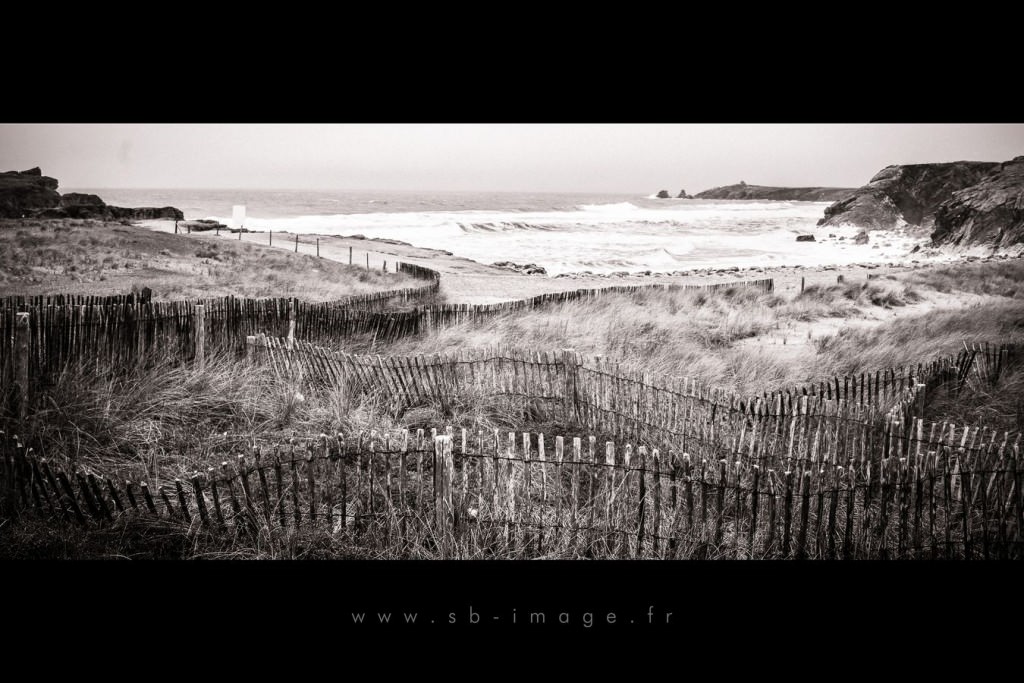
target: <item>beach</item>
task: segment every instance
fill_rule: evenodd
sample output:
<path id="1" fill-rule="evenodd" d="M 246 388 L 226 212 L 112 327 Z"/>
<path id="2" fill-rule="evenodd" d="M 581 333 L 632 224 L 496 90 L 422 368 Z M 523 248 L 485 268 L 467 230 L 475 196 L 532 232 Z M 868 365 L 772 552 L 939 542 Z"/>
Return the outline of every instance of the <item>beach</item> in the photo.
<path id="1" fill-rule="evenodd" d="M 347 236 L 257 232 L 232 233 L 221 229 L 219 236 L 213 231 L 192 233 L 190 237 L 200 240 L 233 240 L 293 251 L 298 236 L 298 254 L 317 254 L 318 242 L 320 257 L 348 264 L 350 255 L 354 265 L 368 266 L 372 271 L 386 268 L 393 273 L 395 263 L 400 261 L 428 267 L 441 273 L 441 291 L 449 303 L 484 304 L 519 299 L 545 293 L 628 284 L 673 283 L 699 284 L 773 278 L 776 292 L 787 294 L 799 293 L 801 286 L 836 284 L 839 277 L 852 282 L 941 266 L 960 259 L 953 255 L 929 259 L 906 258 L 899 261 L 796 266 L 732 266 L 726 258 L 722 267 L 696 269 L 682 273 L 563 274 L 559 276 L 525 275 L 451 254 L 446 251 L 389 240 Z M 138 221 L 141 228 L 174 233 L 174 220 Z M 973 260 L 1005 260 L 1011 256 L 968 256 Z"/>

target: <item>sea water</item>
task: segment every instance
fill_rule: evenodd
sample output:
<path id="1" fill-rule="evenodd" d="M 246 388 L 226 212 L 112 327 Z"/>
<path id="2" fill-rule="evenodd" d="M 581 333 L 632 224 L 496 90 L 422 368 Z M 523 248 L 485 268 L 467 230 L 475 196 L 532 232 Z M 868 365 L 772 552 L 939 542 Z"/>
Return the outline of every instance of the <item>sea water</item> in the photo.
<path id="1" fill-rule="evenodd" d="M 828 202 L 661 199 L 637 194 L 616 194 L 351 191 L 81 189 L 101 196 L 108 204 L 119 206 L 175 206 L 184 212 L 186 219 L 213 218 L 233 227 L 232 205 L 246 204 L 246 228 L 307 234 L 352 235 L 400 240 L 418 246 L 445 250 L 484 263 L 503 261 L 540 264 L 552 275 L 568 272 L 666 272 L 732 266 L 820 265 L 903 260 L 922 239 L 897 232 L 872 232 L 870 245 L 853 245 L 856 227 L 815 228 Z M 796 242 L 797 234 L 815 234 L 816 242 Z"/>

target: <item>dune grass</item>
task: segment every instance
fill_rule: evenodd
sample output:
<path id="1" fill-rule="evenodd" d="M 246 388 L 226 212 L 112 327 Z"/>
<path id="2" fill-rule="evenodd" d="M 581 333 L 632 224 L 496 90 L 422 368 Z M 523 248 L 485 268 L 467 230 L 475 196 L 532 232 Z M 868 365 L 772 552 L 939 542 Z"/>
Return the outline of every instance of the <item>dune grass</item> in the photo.
<path id="1" fill-rule="evenodd" d="M 1015 260 L 965 263 L 961 263 L 917 271 L 903 278 L 908 282 L 946 293 L 954 291 L 1019 299 L 1024 299 L 1024 259 Z"/>
<path id="2" fill-rule="evenodd" d="M 573 302 L 522 313 L 511 313 L 478 323 L 464 323 L 432 334 L 403 340 L 384 349 L 371 346 L 370 339 L 347 345 L 346 350 L 406 355 L 451 353 L 467 347 L 510 345 L 527 349 L 550 350 L 569 347 L 588 356 L 598 355 L 618 360 L 624 368 L 656 376 L 695 377 L 707 383 L 743 394 L 758 393 L 816 379 L 821 372 L 814 357 L 796 348 L 787 356 L 736 346 L 742 340 L 773 333 L 797 323 L 829 318 L 846 318 L 873 307 L 905 306 L 921 299 L 916 290 L 901 283 L 874 284 L 852 283 L 822 287 L 808 287 L 803 294 L 790 298 L 738 288 L 713 295 L 699 291 L 668 291 L 650 290 L 634 294 L 615 294 L 584 302 Z"/>
<path id="3" fill-rule="evenodd" d="M 465 324 L 381 348 L 366 339 L 345 350 L 396 354 L 446 353 L 468 347 L 507 345 L 547 350 L 571 347 L 582 353 L 620 359 L 626 368 L 658 376 L 686 376 L 748 395 L 847 374 L 918 362 L 957 351 L 965 341 L 1024 341 L 1024 302 L 1012 287 L 1024 270 L 1003 264 L 979 264 L 935 276 L 917 272 L 907 277 L 809 288 L 793 299 L 738 289 L 716 295 L 651 290 L 632 295 L 614 295 Z M 293 435 L 330 434 L 475 423 L 492 428 L 567 434 L 573 427 L 530 414 L 529 406 L 506 397 L 466 394 L 395 411 L 383 391 L 357 396 L 343 387 L 313 389 L 299 378 L 277 376 L 230 354 L 214 354 L 203 369 L 152 356 L 136 367 L 117 369 L 70 369 L 40 393 L 19 436 L 43 456 L 62 466 L 158 484 L 218 465 L 225 453 L 215 435 L 233 435 L 241 445 L 258 437 L 283 440 Z M 464 556 L 444 539 L 416 537 L 402 541 L 360 542 L 329 534 L 291 530 L 253 537 L 213 536 L 166 521 L 126 520 L 87 533 L 68 527 L 43 525 L 26 518 L 15 524 L 0 524 L 0 557 L 303 558 Z M 971 377 L 961 392 L 941 391 L 927 397 L 926 418 L 1024 430 L 1024 365 L 1018 359 L 995 387 Z M 970 308 L 903 317 L 867 328 L 847 327 L 783 354 L 743 343 L 796 324 L 854 317 L 866 310 L 905 307 L 928 297 L 928 290 L 996 294 Z M 246 271 L 254 259 L 295 256 L 242 244 L 227 257 L 228 244 L 140 231 L 139 239 L 172 237 L 183 262 L 215 261 L 220 275 L 256 279 L 275 269 Z M 76 245 L 70 261 L 93 265 L 98 253 L 112 259 L 115 240 L 129 253 L 151 249 L 125 240 L 134 228 L 106 224 L 107 238 L 89 232 L 97 226 L 70 225 L 62 243 Z M 47 252 L 50 226 L 37 235 L 0 234 L 21 252 L 0 251 L 6 265 L 36 259 L 29 268 L 45 268 L 68 254 Z M 209 281 L 179 274 L 153 289 L 172 299 L 181 295 L 174 287 L 210 295 L 203 287 L 252 288 L 248 295 L 255 296 L 262 284 Z M 293 276 L 303 298 L 310 298 L 311 277 L 306 273 Z M 994 290 L 972 280 L 996 273 Z M 4 275 L 19 282 L 40 270 Z M 100 261 L 100 273 L 116 270 Z M 45 291 L 69 291 L 49 283 Z"/>
<path id="4" fill-rule="evenodd" d="M 416 286 L 417 281 L 405 275 L 351 266 L 305 254 L 248 243 L 206 237 L 168 234 L 119 223 L 70 219 L 0 221 L 0 295 L 61 293 L 104 294 L 125 293 L 139 287 L 151 287 L 155 299 L 164 300 L 226 296 L 253 297 L 298 297 L 308 301 L 321 301 L 390 289 Z"/>

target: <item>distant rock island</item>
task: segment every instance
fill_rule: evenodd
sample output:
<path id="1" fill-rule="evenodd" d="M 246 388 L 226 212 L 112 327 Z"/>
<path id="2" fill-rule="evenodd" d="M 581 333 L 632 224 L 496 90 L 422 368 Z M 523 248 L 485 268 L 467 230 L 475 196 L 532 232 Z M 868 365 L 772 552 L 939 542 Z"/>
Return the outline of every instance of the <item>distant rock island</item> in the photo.
<path id="1" fill-rule="evenodd" d="M 150 207 L 128 208 L 109 206 L 97 195 L 74 193 L 62 195 L 57 191 L 58 181 L 51 177 L 43 176 L 40 168 L 36 167 L 25 171 L 11 171 L 0 173 L 0 218 L 87 218 L 105 220 L 139 220 L 160 219 L 183 220 L 183 213 L 175 207 Z"/>
<path id="2" fill-rule="evenodd" d="M 806 187 L 798 188 L 749 185 L 742 181 L 737 184 L 713 188 L 696 194 L 692 198 L 701 199 L 758 200 L 799 201 L 835 201 L 845 197 L 855 190 L 851 188 L 817 187 Z"/>
<path id="3" fill-rule="evenodd" d="M 767 185 L 749 185 L 741 180 L 736 184 L 706 189 L 692 197 L 698 200 L 771 200 L 783 202 L 834 202 L 847 196 L 853 191 L 853 187 L 774 187 Z"/>
<path id="4" fill-rule="evenodd" d="M 672 197 L 668 190 L 660 190 L 655 196 L 660 199 L 668 199 L 672 198 Z M 675 198 L 680 199 L 687 199 L 692 198 L 686 192 L 683 188 Z"/>

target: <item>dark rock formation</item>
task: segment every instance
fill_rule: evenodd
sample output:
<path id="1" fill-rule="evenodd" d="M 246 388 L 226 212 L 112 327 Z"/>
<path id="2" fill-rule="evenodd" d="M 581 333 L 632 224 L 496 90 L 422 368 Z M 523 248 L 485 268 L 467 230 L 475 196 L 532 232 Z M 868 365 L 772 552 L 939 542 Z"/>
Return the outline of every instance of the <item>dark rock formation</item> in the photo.
<path id="1" fill-rule="evenodd" d="M 983 245 L 998 249 L 1024 243 L 1024 156 L 1020 156 L 995 166 L 990 173 L 974 185 L 953 193 L 952 197 L 937 208 L 934 219 L 934 230 L 931 236 L 933 245 Z"/>
<path id="2" fill-rule="evenodd" d="M 816 240 L 814 235 L 807 234 L 809 235 L 797 235 L 796 240 L 798 242 L 815 242 Z"/>
<path id="3" fill-rule="evenodd" d="M 18 218 L 31 215 L 38 211 L 58 207 L 62 198 L 57 191 L 58 183 L 56 179 L 43 176 L 39 168 L 34 168 L 24 172 L 12 171 L 0 173 L 0 217 L 9 218 Z"/>
<path id="4" fill-rule="evenodd" d="M 663 199 L 670 198 L 670 193 L 666 190 L 662 190 L 657 193 L 656 197 L 660 199 Z"/>
<path id="5" fill-rule="evenodd" d="M 532 275 L 537 274 L 542 275 L 546 275 L 546 269 L 535 264 L 527 264 L 523 265 L 514 263 L 509 261 L 494 262 L 492 265 L 514 271 L 526 275 Z"/>
<path id="6" fill-rule="evenodd" d="M 108 206 L 108 212 L 111 218 L 119 220 L 183 220 L 184 216 L 182 211 L 174 207 L 142 207 L 128 208 Z"/>
<path id="7" fill-rule="evenodd" d="M 43 175 L 38 167 L 21 172 L 11 171 L 0 174 L 0 217 L 13 218 L 27 217 L 42 218 L 88 218 L 102 220 L 143 220 L 160 219 L 183 220 L 183 212 L 173 207 L 153 207 L 127 208 L 108 206 L 96 194 L 70 193 L 62 196 L 57 192 L 58 180 Z"/>
<path id="8" fill-rule="evenodd" d="M 99 205 L 86 203 L 76 204 L 43 210 L 32 214 L 34 217 L 50 219 L 66 218 L 104 220 L 110 221 L 133 220 L 152 220 L 156 219 L 175 220 L 184 220 L 183 212 L 173 207 L 145 207 L 129 208 L 110 206 L 101 202 Z M 96 195 L 80 195 L 84 197 L 93 197 Z"/>
<path id="9" fill-rule="evenodd" d="M 713 188 L 696 194 L 692 198 L 701 199 L 758 200 L 801 201 L 834 201 L 850 194 L 854 190 L 850 188 L 813 187 L 795 188 L 749 185 L 742 182 L 738 184 Z"/>
<path id="10" fill-rule="evenodd" d="M 60 197 L 60 206 L 64 208 L 82 206 L 89 206 L 106 207 L 105 203 L 98 195 L 79 193 L 66 193 Z"/>
<path id="11" fill-rule="evenodd" d="M 676 198 L 685 199 L 692 198 L 686 193 L 685 189 L 681 189 Z"/>
<path id="12" fill-rule="evenodd" d="M 862 230 L 855 235 L 853 239 L 853 243 L 859 245 L 867 244 L 869 241 L 869 236 L 867 232 Z"/>
<path id="13" fill-rule="evenodd" d="M 991 162 L 962 162 L 889 166 L 878 173 L 864 186 L 855 190 L 825 209 L 825 216 L 817 225 L 837 225 L 850 224 L 869 229 L 891 229 L 899 226 L 901 220 L 912 226 L 932 227 L 938 205 L 951 198 L 953 193 L 976 184 L 999 164 Z"/>
<path id="14" fill-rule="evenodd" d="M 199 219 L 197 220 L 181 222 L 178 227 L 179 231 L 186 230 L 184 231 L 200 232 L 220 229 L 229 230 L 229 226 L 223 224 L 217 221 L 210 219 Z"/>

